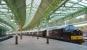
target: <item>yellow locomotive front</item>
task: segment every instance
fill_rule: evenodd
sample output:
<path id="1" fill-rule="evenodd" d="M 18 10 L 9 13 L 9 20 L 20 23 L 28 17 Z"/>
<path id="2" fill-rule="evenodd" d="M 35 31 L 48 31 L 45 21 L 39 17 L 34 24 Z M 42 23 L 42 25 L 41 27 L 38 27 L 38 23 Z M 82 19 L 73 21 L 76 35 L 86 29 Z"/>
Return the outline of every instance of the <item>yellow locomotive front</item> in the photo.
<path id="1" fill-rule="evenodd" d="M 72 42 L 83 43 L 84 41 L 83 36 L 83 32 L 79 30 L 76 30 L 72 32 L 74 33 L 70 35 L 72 36 L 70 37 Z"/>
<path id="2" fill-rule="evenodd" d="M 83 32 L 75 27 L 76 26 L 71 25 L 67 25 L 69 26 L 65 27 L 64 32 L 69 36 L 69 40 L 72 42 L 77 43 L 83 43 L 84 41 L 83 36 Z"/>

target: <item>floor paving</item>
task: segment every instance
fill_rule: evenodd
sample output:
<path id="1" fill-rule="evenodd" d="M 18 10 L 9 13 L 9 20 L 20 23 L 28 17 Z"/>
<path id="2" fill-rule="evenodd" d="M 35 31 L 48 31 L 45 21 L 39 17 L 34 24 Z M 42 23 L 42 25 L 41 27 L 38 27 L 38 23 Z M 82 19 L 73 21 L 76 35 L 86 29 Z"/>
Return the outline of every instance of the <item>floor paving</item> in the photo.
<path id="1" fill-rule="evenodd" d="M 23 36 L 23 38 L 21 41 L 19 38 L 18 42 L 19 41 L 18 43 L 20 44 L 16 45 L 15 44 L 15 37 L 12 38 L 2 42 L 0 42 L 0 50 L 87 50 L 87 46 L 80 45 L 66 42 L 56 40 L 50 39 L 49 42 L 51 43 L 47 44 L 46 43 L 46 39 L 45 38 L 41 38 L 41 36 L 37 41 L 37 37 L 27 36 Z"/>

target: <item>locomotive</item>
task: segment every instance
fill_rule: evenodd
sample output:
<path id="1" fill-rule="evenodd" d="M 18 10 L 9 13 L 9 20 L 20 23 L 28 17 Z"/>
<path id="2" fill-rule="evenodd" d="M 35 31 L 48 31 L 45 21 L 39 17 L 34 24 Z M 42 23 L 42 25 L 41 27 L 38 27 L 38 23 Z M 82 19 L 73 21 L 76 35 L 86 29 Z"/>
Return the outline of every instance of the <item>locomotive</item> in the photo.
<path id="1" fill-rule="evenodd" d="M 49 38 L 61 40 L 75 43 L 83 43 L 84 42 L 83 37 L 83 32 L 75 27 L 76 26 L 70 25 L 68 25 L 63 28 L 57 29 L 49 30 Z M 42 36 L 40 33 L 40 36 L 45 37 L 46 37 L 46 30 L 45 30 L 43 31 L 42 32 Z"/>

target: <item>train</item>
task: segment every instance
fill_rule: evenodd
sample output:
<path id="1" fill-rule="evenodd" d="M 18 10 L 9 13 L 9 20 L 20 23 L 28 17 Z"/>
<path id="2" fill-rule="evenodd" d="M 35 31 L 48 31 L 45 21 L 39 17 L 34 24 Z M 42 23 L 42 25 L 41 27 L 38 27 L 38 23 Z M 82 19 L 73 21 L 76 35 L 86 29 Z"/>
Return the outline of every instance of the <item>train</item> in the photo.
<path id="1" fill-rule="evenodd" d="M 33 34 L 30 35 L 34 36 L 37 36 L 46 38 L 47 37 L 53 39 L 61 40 L 69 42 L 77 43 L 81 43 L 80 44 L 84 42 L 83 36 L 83 32 L 75 27 L 74 25 L 68 25 L 62 28 L 57 29 L 53 29 L 49 30 L 49 36 L 47 36 L 47 30 L 39 31 L 39 34 L 36 33 L 38 32 L 29 32 Z M 27 32 L 27 34 L 28 34 L 28 33 Z"/>
<path id="2" fill-rule="evenodd" d="M 58 29 L 50 30 L 49 33 L 49 37 L 55 39 L 57 39 L 70 42 L 77 43 L 83 43 L 84 41 L 83 36 L 83 32 L 75 27 L 76 26 L 71 25 L 67 25 L 66 27 Z"/>

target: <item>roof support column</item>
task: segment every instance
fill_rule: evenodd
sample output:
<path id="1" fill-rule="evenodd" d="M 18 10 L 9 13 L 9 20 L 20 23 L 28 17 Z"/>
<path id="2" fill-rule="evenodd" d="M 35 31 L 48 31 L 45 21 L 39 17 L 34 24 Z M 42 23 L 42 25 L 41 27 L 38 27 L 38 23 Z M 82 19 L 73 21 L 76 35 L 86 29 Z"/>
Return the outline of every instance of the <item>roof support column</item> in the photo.
<path id="1" fill-rule="evenodd" d="M 46 26 L 47 30 L 46 35 L 47 39 L 46 37 L 46 43 L 49 44 L 49 22 L 50 18 L 49 15 L 46 19 Z"/>
<path id="2" fill-rule="evenodd" d="M 18 34 L 16 34 L 15 39 L 15 45 L 18 45 Z"/>
<path id="3" fill-rule="evenodd" d="M 39 39 L 39 31 L 40 29 L 38 25 L 37 30 L 37 39 Z"/>
<path id="4" fill-rule="evenodd" d="M 19 25 L 19 30 L 18 30 L 20 33 L 20 38 L 22 41 L 22 27 L 23 26 Z"/>

